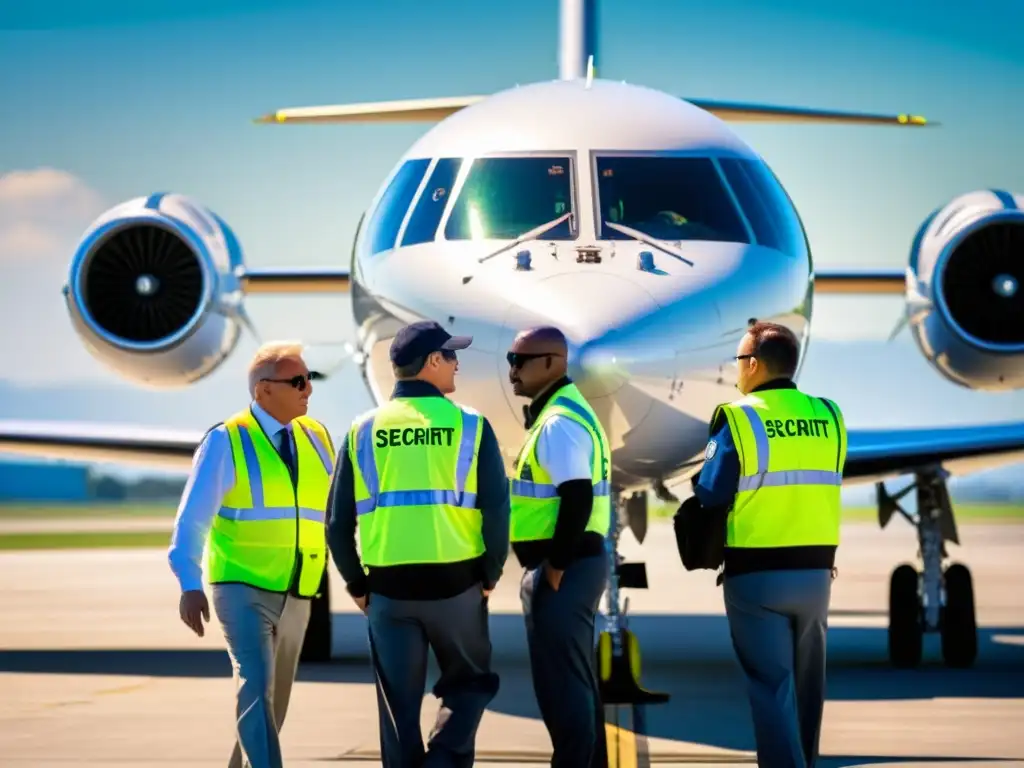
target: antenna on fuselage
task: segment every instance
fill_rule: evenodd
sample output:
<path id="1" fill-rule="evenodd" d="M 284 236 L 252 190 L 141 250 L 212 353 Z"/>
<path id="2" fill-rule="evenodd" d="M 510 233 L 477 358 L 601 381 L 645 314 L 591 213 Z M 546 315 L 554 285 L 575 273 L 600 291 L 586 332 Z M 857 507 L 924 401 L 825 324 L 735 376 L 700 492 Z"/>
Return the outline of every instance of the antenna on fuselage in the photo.
<path id="1" fill-rule="evenodd" d="M 597 29 L 596 0 L 560 0 L 559 69 L 559 77 L 563 80 L 573 80 L 587 78 L 589 83 L 592 79 L 593 68 L 597 58 Z"/>

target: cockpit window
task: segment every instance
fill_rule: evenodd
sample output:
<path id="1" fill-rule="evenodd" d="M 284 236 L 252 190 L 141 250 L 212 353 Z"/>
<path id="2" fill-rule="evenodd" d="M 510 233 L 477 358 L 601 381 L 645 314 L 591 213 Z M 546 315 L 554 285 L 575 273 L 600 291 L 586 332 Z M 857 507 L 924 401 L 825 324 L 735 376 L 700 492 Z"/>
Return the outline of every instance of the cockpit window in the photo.
<path id="1" fill-rule="evenodd" d="M 462 161 L 458 158 L 440 158 L 437 163 L 429 179 L 410 216 L 402 237 L 402 247 L 433 241 L 445 208 L 449 200 L 449 195 L 459 171 Z"/>
<path id="2" fill-rule="evenodd" d="M 656 239 L 669 240 L 705 240 L 748 243 L 749 237 L 740 216 L 711 159 L 706 157 L 621 157 L 599 156 L 596 160 L 600 238 L 607 240 L 628 240 L 632 237 L 603 224 L 609 222 L 630 227 Z"/>
<path id="3" fill-rule="evenodd" d="M 543 157 L 492 157 L 475 159 L 451 212 L 444 231 L 447 240 L 514 239 L 527 232 L 573 212 L 573 163 L 569 156 Z M 562 240 L 575 238 L 575 217 L 570 216 L 541 235 L 544 240 Z"/>
<path id="4" fill-rule="evenodd" d="M 719 162 L 728 182 L 741 205 L 759 244 L 796 256 L 807 251 L 805 233 L 791 201 L 774 175 L 762 162 L 745 159 L 722 158 Z"/>
<path id="5" fill-rule="evenodd" d="M 426 170 L 430 163 L 430 159 L 414 159 L 408 161 L 397 171 L 381 198 L 367 224 L 366 237 L 368 241 L 371 255 L 393 248 L 402 222 Z"/>

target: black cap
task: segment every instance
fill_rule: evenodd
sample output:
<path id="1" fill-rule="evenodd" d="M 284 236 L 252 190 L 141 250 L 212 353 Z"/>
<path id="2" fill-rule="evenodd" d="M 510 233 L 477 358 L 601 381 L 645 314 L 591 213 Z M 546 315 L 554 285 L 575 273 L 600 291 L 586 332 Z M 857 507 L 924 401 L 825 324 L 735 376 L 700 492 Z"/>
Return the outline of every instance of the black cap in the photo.
<path id="1" fill-rule="evenodd" d="M 423 321 L 408 325 L 400 330 L 393 339 L 390 349 L 390 358 L 393 364 L 399 366 L 407 365 L 416 359 L 441 350 L 460 350 L 468 348 L 473 340 L 471 336 L 451 336 L 439 323 L 432 321 Z"/>

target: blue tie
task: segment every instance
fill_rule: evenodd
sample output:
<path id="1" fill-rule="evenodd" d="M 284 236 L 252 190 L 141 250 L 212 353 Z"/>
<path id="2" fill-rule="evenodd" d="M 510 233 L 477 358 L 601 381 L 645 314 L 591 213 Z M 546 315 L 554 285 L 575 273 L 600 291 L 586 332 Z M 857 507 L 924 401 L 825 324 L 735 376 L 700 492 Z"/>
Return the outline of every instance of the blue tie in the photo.
<path id="1" fill-rule="evenodd" d="M 278 432 L 281 441 L 279 452 L 282 459 L 288 468 L 294 483 L 297 473 L 297 469 L 295 463 L 295 459 L 291 443 L 289 429 L 286 427 Z"/>

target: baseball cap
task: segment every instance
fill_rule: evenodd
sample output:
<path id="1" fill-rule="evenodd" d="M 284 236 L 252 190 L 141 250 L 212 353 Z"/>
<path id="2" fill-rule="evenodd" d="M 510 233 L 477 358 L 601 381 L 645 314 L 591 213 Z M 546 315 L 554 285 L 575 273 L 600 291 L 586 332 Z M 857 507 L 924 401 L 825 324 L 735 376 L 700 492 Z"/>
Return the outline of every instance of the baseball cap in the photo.
<path id="1" fill-rule="evenodd" d="M 416 359 L 440 350 L 460 350 L 468 348 L 473 340 L 473 336 L 452 336 L 436 321 L 421 321 L 402 328 L 393 339 L 390 349 L 390 358 L 393 364 L 400 366 L 409 364 Z"/>

